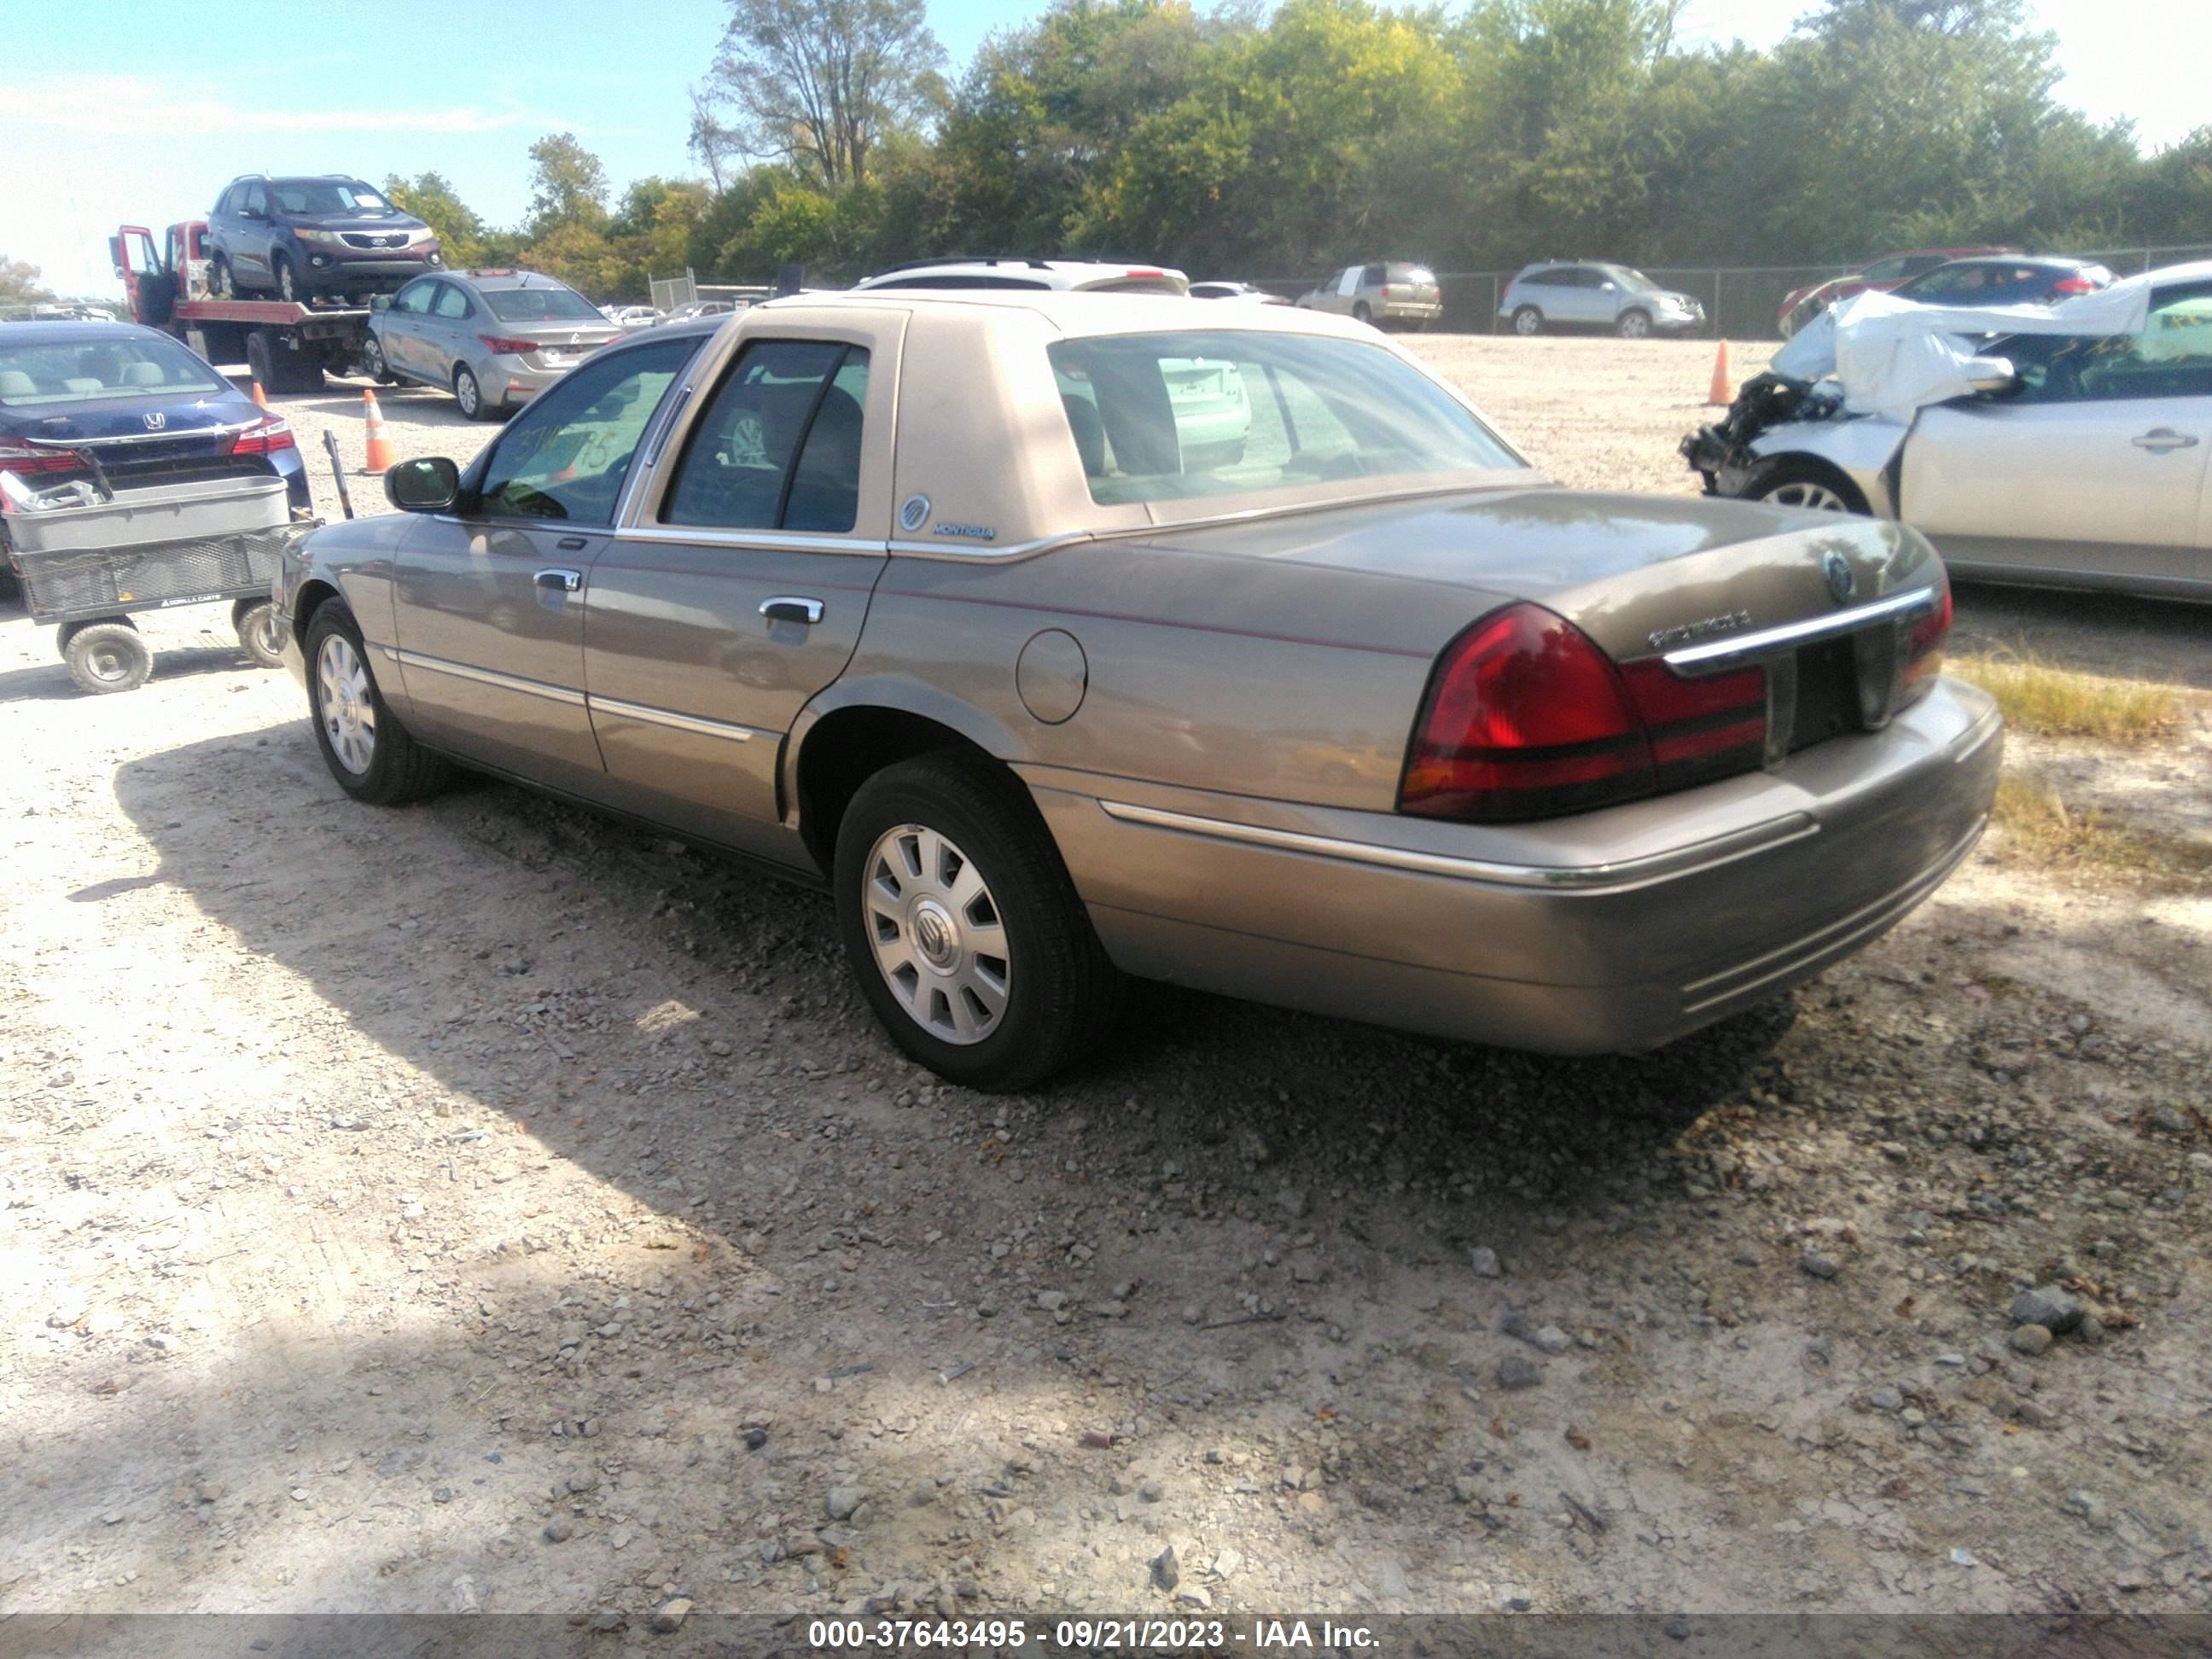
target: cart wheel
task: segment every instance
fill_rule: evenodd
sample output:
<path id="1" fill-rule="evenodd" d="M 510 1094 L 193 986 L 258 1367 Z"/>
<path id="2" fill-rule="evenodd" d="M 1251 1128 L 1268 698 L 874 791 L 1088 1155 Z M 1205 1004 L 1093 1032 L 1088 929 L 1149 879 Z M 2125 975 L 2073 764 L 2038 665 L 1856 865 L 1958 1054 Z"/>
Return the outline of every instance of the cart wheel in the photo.
<path id="1" fill-rule="evenodd" d="M 233 623 L 242 647 L 258 666 L 272 669 L 283 667 L 284 625 L 270 600 L 240 599 L 234 607 Z"/>
<path id="2" fill-rule="evenodd" d="M 70 677 L 80 689 L 93 695 L 132 690 L 143 684 L 151 673 L 152 653 L 133 624 L 121 619 L 88 623 L 69 634 L 62 644 L 62 655 Z"/>

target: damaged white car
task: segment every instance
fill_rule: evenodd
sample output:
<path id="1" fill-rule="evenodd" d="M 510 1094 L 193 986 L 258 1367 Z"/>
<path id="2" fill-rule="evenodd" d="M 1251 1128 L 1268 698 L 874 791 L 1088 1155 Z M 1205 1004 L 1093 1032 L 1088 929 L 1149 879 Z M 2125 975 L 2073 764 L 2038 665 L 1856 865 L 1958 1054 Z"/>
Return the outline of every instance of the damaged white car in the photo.
<path id="1" fill-rule="evenodd" d="M 1959 578 L 2039 585 L 2118 588 L 2148 594 L 2212 601 L 2212 261 L 2158 270 L 2051 306 L 1931 308 L 1875 292 L 1844 302 L 1775 355 L 1770 372 L 1746 383 L 1725 417 L 1685 439 L 1681 452 L 1711 494 L 1903 520 L 1929 536 Z"/>

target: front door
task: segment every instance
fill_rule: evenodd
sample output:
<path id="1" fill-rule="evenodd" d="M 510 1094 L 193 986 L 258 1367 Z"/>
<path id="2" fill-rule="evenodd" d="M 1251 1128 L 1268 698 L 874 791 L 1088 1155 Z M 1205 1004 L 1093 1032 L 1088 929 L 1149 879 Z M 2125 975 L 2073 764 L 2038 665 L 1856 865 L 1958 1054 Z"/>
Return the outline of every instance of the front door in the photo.
<path id="1" fill-rule="evenodd" d="M 783 739 L 805 703 L 841 673 L 856 646 L 872 589 L 887 561 L 895 380 L 904 313 L 854 312 L 836 327 L 791 334 L 750 331 L 698 395 L 704 401 L 644 489 L 635 520 L 623 527 L 594 572 L 585 665 L 592 718 L 612 783 L 635 790 L 638 809 L 709 840 L 781 857 L 797 851 L 781 828 L 776 778 Z"/>
<path id="2" fill-rule="evenodd" d="M 2021 392 L 2002 401 L 1965 401 L 1922 410 L 1906 447 L 1901 477 L 1903 516 L 1962 562 L 2090 574 L 2204 579 L 2208 577 L 2207 458 L 2212 456 L 2212 283 L 2157 294 L 2142 334 L 2105 337 L 2021 337 L 2006 346 L 2024 380 Z"/>
<path id="3" fill-rule="evenodd" d="M 408 377 L 424 376 L 428 372 L 422 366 L 424 356 L 422 331 L 428 321 L 428 314 L 441 284 L 434 278 L 419 278 L 400 289 L 377 323 L 377 337 L 388 368 Z"/>
<path id="4" fill-rule="evenodd" d="M 425 517 L 400 549 L 394 611 L 398 662 L 414 719 L 428 738 L 464 756 L 557 785 L 585 788 L 605 771 L 585 703 L 582 673 L 585 602 L 593 562 L 606 544 L 633 453 L 656 407 L 697 343 L 690 338 L 655 342 L 609 354 L 574 374 L 511 422 L 471 475 L 459 512 Z"/>

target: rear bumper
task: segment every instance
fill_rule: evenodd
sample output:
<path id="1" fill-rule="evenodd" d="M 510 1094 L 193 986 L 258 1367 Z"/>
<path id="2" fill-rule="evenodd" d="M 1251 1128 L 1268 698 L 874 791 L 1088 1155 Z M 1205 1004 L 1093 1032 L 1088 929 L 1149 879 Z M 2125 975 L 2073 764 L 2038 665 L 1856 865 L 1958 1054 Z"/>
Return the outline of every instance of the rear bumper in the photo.
<path id="1" fill-rule="evenodd" d="M 1126 970 L 1212 991 L 1456 1039 L 1565 1054 L 1646 1050 L 1771 997 L 1876 939 L 1930 894 L 1970 851 L 1985 827 L 2002 750 L 2002 724 L 1989 698 L 1948 680 L 1883 732 L 1836 739 L 1796 756 L 1784 769 L 1552 825 L 1497 830 L 1420 823 L 1400 817 L 1284 806 L 1132 784 L 1113 794 L 1078 775 L 1032 773 L 1030 781 L 1109 953 Z"/>
<path id="2" fill-rule="evenodd" d="M 1393 300 L 1381 302 L 1375 307 L 1374 314 L 1377 320 L 1426 322 L 1434 320 L 1442 314 L 1443 307 L 1441 301 L 1429 302 Z"/>

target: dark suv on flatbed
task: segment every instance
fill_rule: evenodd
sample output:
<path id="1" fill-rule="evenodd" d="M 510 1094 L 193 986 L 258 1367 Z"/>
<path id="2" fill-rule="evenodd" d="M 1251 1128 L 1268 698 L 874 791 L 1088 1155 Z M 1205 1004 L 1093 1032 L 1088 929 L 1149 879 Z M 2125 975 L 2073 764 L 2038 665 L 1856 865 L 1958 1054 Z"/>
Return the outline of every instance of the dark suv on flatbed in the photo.
<path id="1" fill-rule="evenodd" d="M 379 190 L 346 175 L 276 178 L 252 174 L 233 180 L 209 213 L 210 286 L 219 295 L 228 297 L 259 292 L 303 302 L 318 295 L 334 293 L 356 298 L 397 289 L 402 283 L 443 264 L 440 244 L 428 224 L 392 205 Z"/>

